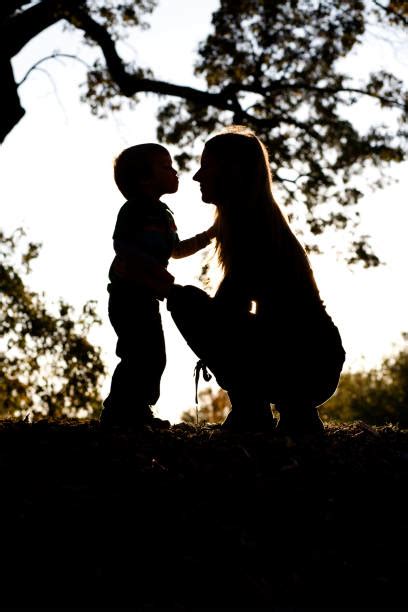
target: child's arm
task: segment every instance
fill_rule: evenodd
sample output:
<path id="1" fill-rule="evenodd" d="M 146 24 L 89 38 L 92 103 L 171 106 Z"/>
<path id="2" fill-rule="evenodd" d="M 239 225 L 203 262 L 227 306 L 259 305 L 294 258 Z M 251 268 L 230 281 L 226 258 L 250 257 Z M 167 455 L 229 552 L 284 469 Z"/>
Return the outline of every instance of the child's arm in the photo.
<path id="1" fill-rule="evenodd" d="M 169 273 L 164 266 L 160 265 L 157 261 L 141 252 L 137 254 L 134 252 L 125 256 L 117 254 L 112 262 L 109 275 L 112 281 L 112 276 L 115 276 L 129 283 L 133 283 L 137 286 L 142 287 L 149 290 L 153 296 L 161 300 L 165 298 L 174 281 L 174 276 Z"/>
<path id="2" fill-rule="evenodd" d="M 192 237 L 178 242 L 178 243 L 174 248 L 171 254 L 172 258 L 183 258 L 191 255 L 202 249 L 207 246 L 216 235 L 216 229 L 214 224 L 207 230 Z"/>

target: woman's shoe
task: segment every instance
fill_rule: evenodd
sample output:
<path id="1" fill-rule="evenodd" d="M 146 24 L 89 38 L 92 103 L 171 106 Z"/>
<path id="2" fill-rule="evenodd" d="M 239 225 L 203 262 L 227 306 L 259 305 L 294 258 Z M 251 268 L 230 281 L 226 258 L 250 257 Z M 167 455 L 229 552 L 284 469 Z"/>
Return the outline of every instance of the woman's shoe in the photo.
<path id="1" fill-rule="evenodd" d="M 293 410 L 280 408 L 280 417 L 276 429 L 276 433 L 289 436 L 302 436 L 307 435 L 318 436 L 324 434 L 325 429 L 324 424 L 319 415 L 317 408 L 310 409 L 309 407 L 303 410 L 300 408 Z"/>
<path id="2" fill-rule="evenodd" d="M 270 432 L 275 430 L 276 423 L 271 411 L 270 404 L 266 402 L 262 402 L 262 404 L 256 407 L 254 406 L 249 406 L 246 410 L 238 409 L 233 406 L 231 410 L 220 427 L 224 430 L 234 432 Z"/>

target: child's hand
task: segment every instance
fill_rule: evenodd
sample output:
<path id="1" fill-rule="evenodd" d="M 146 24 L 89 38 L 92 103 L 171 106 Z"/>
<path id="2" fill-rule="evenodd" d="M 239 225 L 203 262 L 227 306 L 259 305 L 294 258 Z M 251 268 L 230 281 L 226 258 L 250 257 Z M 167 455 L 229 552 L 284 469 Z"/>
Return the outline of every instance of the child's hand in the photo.
<path id="1" fill-rule="evenodd" d="M 161 300 L 167 297 L 169 291 L 174 282 L 174 276 L 169 273 L 165 268 L 147 257 L 134 256 L 132 257 L 121 257 L 116 254 L 111 267 L 112 271 L 123 280 L 133 283 L 151 292 L 153 296 Z"/>
<path id="2" fill-rule="evenodd" d="M 216 227 L 216 223 L 215 223 L 207 230 L 206 231 L 206 235 L 207 233 L 208 237 L 210 240 L 216 237 L 217 233 Z"/>

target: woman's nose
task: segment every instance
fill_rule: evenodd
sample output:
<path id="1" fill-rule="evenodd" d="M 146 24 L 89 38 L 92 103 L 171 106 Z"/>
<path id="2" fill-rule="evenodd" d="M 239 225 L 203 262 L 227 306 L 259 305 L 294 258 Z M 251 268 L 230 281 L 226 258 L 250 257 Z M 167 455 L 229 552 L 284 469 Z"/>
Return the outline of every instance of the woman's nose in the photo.
<path id="1" fill-rule="evenodd" d="M 193 177 L 194 182 L 195 181 L 199 181 L 200 180 L 199 176 L 200 174 L 200 170 L 198 170 Z"/>

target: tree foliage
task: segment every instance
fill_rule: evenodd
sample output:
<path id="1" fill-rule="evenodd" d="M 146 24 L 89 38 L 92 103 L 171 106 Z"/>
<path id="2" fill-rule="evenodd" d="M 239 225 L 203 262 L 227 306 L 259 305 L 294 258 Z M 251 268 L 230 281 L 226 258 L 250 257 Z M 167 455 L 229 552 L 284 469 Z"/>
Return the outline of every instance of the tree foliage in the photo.
<path id="1" fill-rule="evenodd" d="M 342 421 L 349 421 L 362 420 L 371 425 L 381 425 L 385 423 L 399 424 L 400 427 L 408 428 L 408 342 L 404 347 L 391 356 L 385 358 L 380 367 L 358 372 L 346 372 L 342 374 L 337 392 L 327 403 L 322 406 L 321 412 L 328 417 Z M 405 339 L 408 340 L 408 335 L 404 334 Z"/>
<path id="2" fill-rule="evenodd" d="M 6 0 L 0 5 L 1 37 L 0 58 L 4 88 L 0 135 L 1 142 L 23 115 L 10 60 L 36 35 L 60 20 L 84 34 L 84 42 L 101 52 L 88 71 L 82 98 L 96 115 L 102 116 L 121 108 L 125 99 L 134 103 L 141 92 L 156 94 L 165 99 L 158 113 L 158 139 L 180 147 L 179 163 L 186 166 L 191 158 L 196 139 L 203 140 L 215 130 L 233 122 L 251 126 L 269 146 L 275 179 L 284 202 L 296 205 L 296 211 L 287 209 L 290 216 L 302 208 L 310 231 L 304 242 L 312 249 L 318 242 L 318 236 L 329 228 L 350 230 L 351 240 L 348 261 L 377 266 L 379 260 L 370 248 L 367 236 L 357 236 L 358 214 L 355 206 L 365 192 L 357 178 L 367 169 L 374 169 L 377 179 L 370 179 L 371 186 L 384 186 L 384 170 L 393 162 L 401 162 L 407 149 L 407 128 L 408 96 L 403 84 L 393 73 L 383 70 L 351 76 L 343 61 L 359 50 L 363 50 L 366 31 L 374 27 L 387 27 L 389 39 L 408 28 L 408 10 L 406 0 L 222 0 L 213 15 L 211 30 L 199 47 L 194 69 L 206 86 L 201 89 L 174 84 L 169 73 L 168 82 L 155 79 L 150 67 L 124 62 L 117 50 L 117 43 L 136 27 L 146 27 L 145 17 L 159 4 L 156 0 Z M 371 100 L 365 108 L 372 118 L 370 127 L 362 131 L 350 118 L 349 110 Z"/>
<path id="3" fill-rule="evenodd" d="M 0 291 L 2 295 L 0 310 L 0 415 L 23 416 L 29 413 L 40 413 L 52 417 L 98 415 L 101 401 L 99 391 L 102 379 L 106 372 L 100 356 L 100 349 L 92 345 L 86 337 L 94 324 L 99 323 L 93 302 L 86 303 L 79 317 L 75 320 L 72 307 L 61 300 L 58 305 L 58 312 L 52 315 L 45 306 L 42 296 L 27 287 L 26 278 L 39 251 L 39 244 L 27 243 L 24 239 L 24 232 L 20 229 L 9 237 L 0 231 Z"/>
<path id="4" fill-rule="evenodd" d="M 221 423 L 226 418 L 231 406 L 227 392 L 222 389 L 215 391 L 210 387 L 209 387 L 198 393 L 199 401 L 199 406 L 198 410 L 192 409 L 186 411 L 182 413 L 181 418 L 183 422 L 195 424 L 198 422 L 215 423 Z"/>

